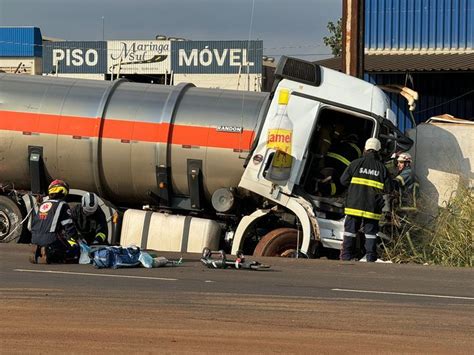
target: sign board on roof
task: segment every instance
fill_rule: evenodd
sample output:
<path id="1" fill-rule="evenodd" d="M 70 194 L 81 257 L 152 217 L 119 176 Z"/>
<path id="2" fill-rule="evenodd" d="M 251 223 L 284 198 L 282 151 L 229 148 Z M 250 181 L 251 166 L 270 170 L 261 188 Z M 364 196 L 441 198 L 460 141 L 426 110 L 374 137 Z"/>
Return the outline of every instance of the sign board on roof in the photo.
<path id="1" fill-rule="evenodd" d="M 174 73 L 228 74 L 245 73 L 249 73 L 253 74 L 262 72 L 263 41 L 173 41 L 171 44 L 171 50 L 172 54 L 171 67 Z"/>
<path id="2" fill-rule="evenodd" d="M 47 74 L 52 73 L 104 73 L 106 69 L 106 41 L 64 41 L 62 42 L 45 42 L 43 50 L 43 73 Z"/>
<path id="3" fill-rule="evenodd" d="M 125 40 L 123 41 L 109 41 L 107 44 L 107 73 L 118 73 L 119 70 L 121 74 L 165 74 L 170 72 L 170 41 L 156 40 L 145 41 L 141 40 L 133 41 Z"/>

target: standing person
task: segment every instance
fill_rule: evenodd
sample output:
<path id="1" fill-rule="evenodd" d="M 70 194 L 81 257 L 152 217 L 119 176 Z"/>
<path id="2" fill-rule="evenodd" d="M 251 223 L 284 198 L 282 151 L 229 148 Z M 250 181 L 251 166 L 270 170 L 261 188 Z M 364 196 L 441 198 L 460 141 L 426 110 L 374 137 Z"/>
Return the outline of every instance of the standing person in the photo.
<path id="1" fill-rule="evenodd" d="M 55 180 L 48 186 L 48 193 L 49 199 L 42 202 L 37 210 L 33 210 L 32 224 L 31 228 L 33 249 L 33 255 L 30 256 L 30 262 L 35 263 L 77 263 L 79 258 L 80 251 L 76 240 L 77 232 L 71 217 L 71 211 L 68 204 L 64 200 L 69 192 L 69 187 L 67 183 L 61 180 Z"/>
<path id="2" fill-rule="evenodd" d="M 400 194 L 400 206 L 405 207 L 414 207 L 415 203 L 414 189 L 416 184 L 417 184 L 416 179 L 411 167 L 412 160 L 412 156 L 408 153 L 400 153 L 397 158 L 397 166 L 398 172 L 397 176 L 393 179 L 393 184 Z"/>
<path id="3" fill-rule="evenodd" d="M 381 147 L 380 141 L 376 138 L 369 138 L 366 142 L 363 156 L 351 162 L 341 177 L 341 184 L 348 187 L 348 192 L 346 200 L 343 244 L 340 256 L 341 260 L 351 260 L 354 256 L 357 233 L 363 225 L 365 236 L 365 247 L 368 262 L 373 262 L 377 260 L 376 247 L 376 235 L 379 230 L 379 221 L 381 217 L 384 201 L 383 196 L 384 192 L 390 191 L 391 183 L 387 169 L 381 161 L 379 154 Z"/>
<path id="4" fill-rule="evenodd" d="M 72 218 L 80 236 L 89 244 L 107 244 L 107 237 L 108 231 L 106 218 L 104 212 L 99 208 L 99 202 L 98 197 L 94 193 L 88 192 L 82 197 L 81 204 L 76 206 L 72 211 Z"/>

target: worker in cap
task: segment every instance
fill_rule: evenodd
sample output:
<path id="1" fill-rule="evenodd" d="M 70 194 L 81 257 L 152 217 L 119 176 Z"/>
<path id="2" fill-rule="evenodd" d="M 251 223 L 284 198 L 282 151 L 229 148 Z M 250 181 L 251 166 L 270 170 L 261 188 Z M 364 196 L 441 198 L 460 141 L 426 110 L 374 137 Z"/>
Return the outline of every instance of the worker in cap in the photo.
<path id="1" fill-rule="evenodd" d="M 391 183 L 387 169 L 381 161 L 379 153 L 381 149 L 381 142 L 376 138 L 368 138 L 365 144 L 364 152 L 362 157 L 351 162 L 342 175 L 340 180 L 341 184 L 348 187 L 348 191 L 345 206 L 344 238 L 340 256 L 341 260 L 353 260 L 357 234 L 361 229 L 365 235 L 365 243 L 366 257 L 368 262 L 373 262 L 377 260 L 376 245 L 376 239 L 379 228 L 379 221 L 382 215 L 382 209 L 384 205 L 383 194 L 391 190 Z"/>
<path id="2" fill-rule="evenodd" d="M 80 249 L 76 241 L 77 232 L 71 217 L 71 210 L 65 199 L 69 192 L 69 187 L 67 183 L 58 179 L 51 182 L 48 188 L 48 198 L 41 203 L 38 208 L 33 209 L 31 227 L 33 250 L 33 255 L 30 256 L 30 262 L 35 263 L 77 263 L 79 259 Z"/>
<path id="3" fill-rule="evenodd" d="M 393 185 L 396 190 L 399 194 L 400 202 L 400 206 L 405 207 L 414 207 L 416 198 L 415 194 L 415 190 L 418 184 L 415 176 L 411 166 L 412 164 L 412 156 L 408 153 L 404 152 L 399 154 L 397 158 L 397 167 L 398 173 L 393 181 Z"/>
<path id="4" fill-rule="evenodd" d="M 81 204 L 76 205 L 72 212 L 72 217 L 80 237 L 88 244 L 108 244 L 107 238 L 108 232 L 107 221 L 104 213 L 99 206 L 99 199 L 97 195 L 91 192 L 87 192 L 81 199 Z"/>

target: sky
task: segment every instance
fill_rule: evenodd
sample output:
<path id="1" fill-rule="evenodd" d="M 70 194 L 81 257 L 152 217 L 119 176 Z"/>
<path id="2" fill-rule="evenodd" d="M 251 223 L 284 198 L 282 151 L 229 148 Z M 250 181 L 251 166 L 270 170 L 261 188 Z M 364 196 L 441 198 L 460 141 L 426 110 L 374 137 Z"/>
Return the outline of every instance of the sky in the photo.
<path id="1" fill-rule="evenodd" d="M 259 39 L 264 41 L 264 55 L 271 56 L 290 55 L 309 60 L 316 60 L 330 57 L 330 49 L 323 45 L 323 37 L 329 35 L 326 26 L 329 21 L 336 21 L 342 14 L 342 0 L 0 0 L 0 26 L 35 26 L 40 28 L 43 36 L 79 41 L 96 40 L 110 40 L 140 39 L 145 40 L 154 39 L 157 34 L 196 40 L 238 40 Z"/>

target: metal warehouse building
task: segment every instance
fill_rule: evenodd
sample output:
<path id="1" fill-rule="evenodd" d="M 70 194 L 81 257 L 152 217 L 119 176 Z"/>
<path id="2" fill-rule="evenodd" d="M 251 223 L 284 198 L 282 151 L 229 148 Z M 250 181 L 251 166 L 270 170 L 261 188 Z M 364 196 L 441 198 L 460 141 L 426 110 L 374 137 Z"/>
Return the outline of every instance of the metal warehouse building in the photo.
<path id="1" fill-rule="evenodd" d="M 35 27 L 0 27 L 0 72 L 13 73 L 42 74 L 42 36 L 39 28 Z"/>
<path id="2" fill-rule="evenodd" d="M 416 109 L 413 113 L 416 122 L 422 122 L 435 115 L 447 113 L 464 119 L 474 119 L 474 0 L 365 0 L 365 79 L 376 84 L 401 84 L 412 88 L 418 92 L 420 96 Z M 407 101 L 400 96 L 391 94 L 392 107 L 399 118 L 399 127 L 405 129 L 411 127 Z M 319 64 L 340 70 L 340 57 L 318 62 Z"/>
<path id="3" fill-rule="evenodd" d="M 0 70 L 7 72 L 50 75 L 65 77 L 105 80 L 111 80 L 121 77 L 136 82 L 156 83 L 168 85 L 189 82 L 201 87 L 256 91 L 262 91 L 263 41 L 195 41 L 163 39 L 151 40 L 80 41 L 42 41 L 40 29 L 33 27 L 2 27 L 0 31 Z"/>

